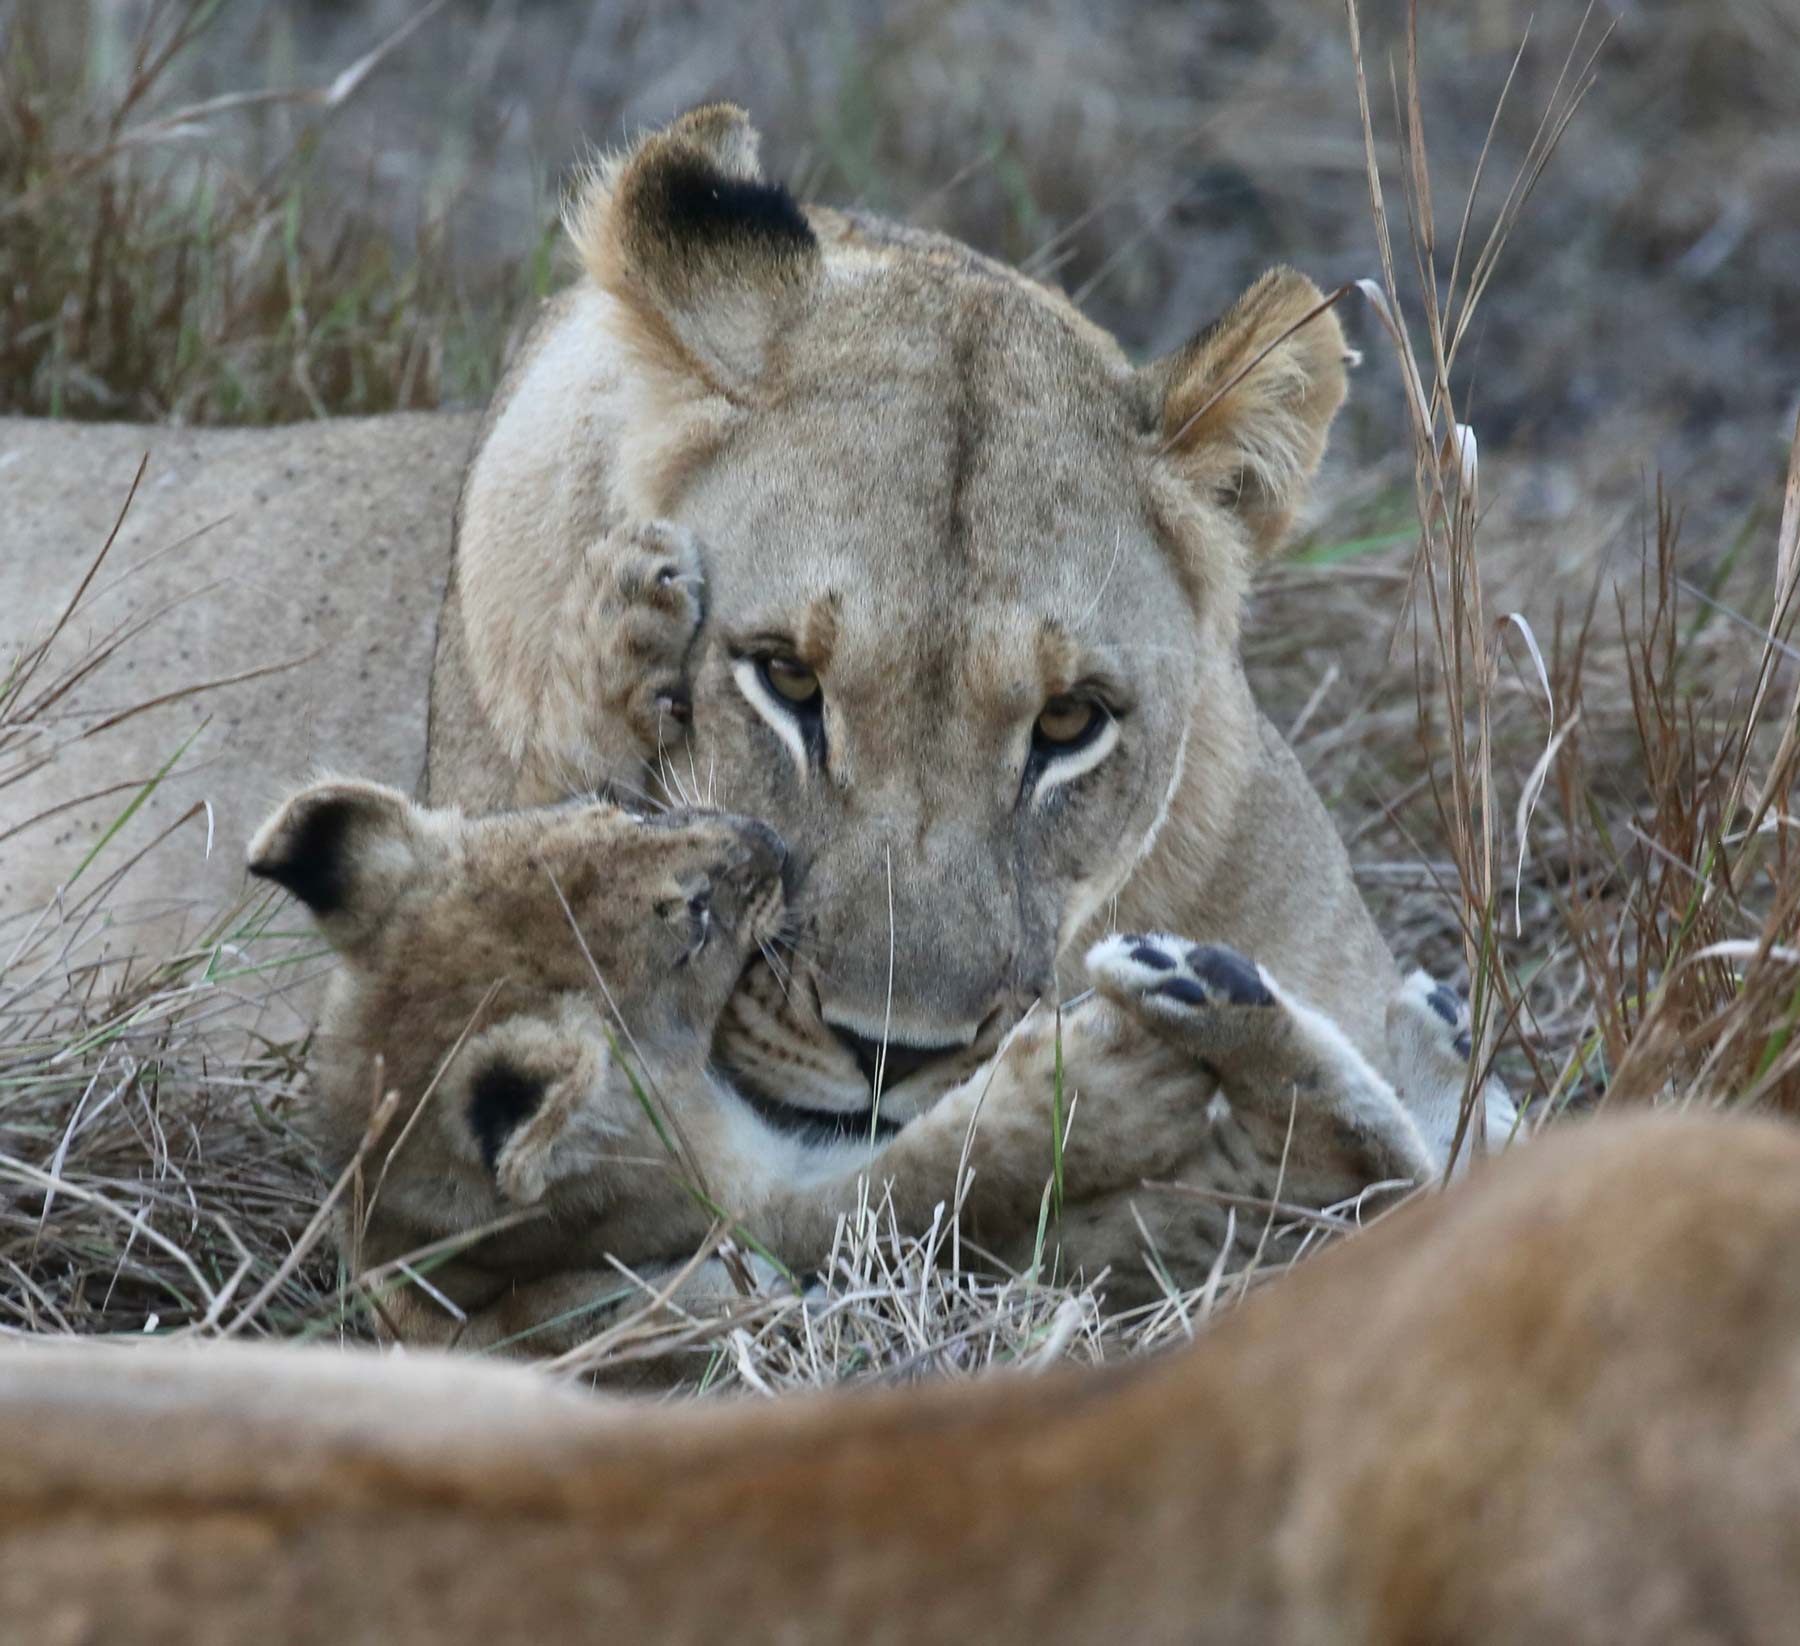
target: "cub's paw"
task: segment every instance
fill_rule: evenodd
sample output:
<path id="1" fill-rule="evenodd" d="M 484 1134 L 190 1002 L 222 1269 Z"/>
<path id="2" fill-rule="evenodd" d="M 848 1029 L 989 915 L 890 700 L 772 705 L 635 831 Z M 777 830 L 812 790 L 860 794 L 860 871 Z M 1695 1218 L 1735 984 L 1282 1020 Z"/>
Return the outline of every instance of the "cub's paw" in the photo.
<path id="1" fill-rule="evenodd" d="M 1312 1068 L 1295 1044 L 1293 1014 L 1265 971 L 1237 951 L 1221 944 L 1195 944 L 1175 936 L 1160 934 L 1123 934 L 1105 940 L 1088 953 L 1088 968 L 1098 991 L 1131 1019 L 1199 1064 L 1211 1077 L 1237 1086 L 1247 1079 L 1262 1083 Z"/>
<path id="2" fill-rule="evenodd" d="M 667 740 L 670 725 L 684 726 L 692 712 L 687 672 L 692 649 L 704 619 L 704 574 L 698 542 L 686 529 L 667 521 L 650 521 L 618 529 L 599 549 L 606 568 L 600 615 L 612 631 L 595 653 L 610 676 L 614 699 L 646 746 L 654 747 Z"/>
<path id="3" fill-rule="evenodd" d="M 1470 1008 L 1464 995 L 1420 969 L 1410 973 L 1389 1003 L 1386 1015 L 1386 1037 L 1400 1097 L 1440 1156 L 1447 1159 L 1459 1130 L 1463 1130 L 1462 1111 L 1473 1047 Z M 1482 1130 L 1490 1150 L 1504 1145 L 1518 1127 L 1518 1113 L 1502 1080 L 1490 1072 L 1479 1095 Z M 1457 1164 L 1464 1164 L 1473 1150 L 1468 1136 Z"/>
<path id="4" fill-rule="evenodd" d="M 1419 968 L 1406 978 L 1388 1009 L 1388 1033 L 1391 1042 L 1404 1038 L 1412 1043 L 1413 1055 L 1440 1060 L 1446 1067 L 1454 1065 L 1457 1075 L 1473 1054 L 1469 1001 L 1458 991 Z"/>
<path id="5" fill-rule="evenodd" d="M 1192 1017 L 1224 1009 L 1260 1009 L 1275 1006 L 1276 998 L 1261 970 L 1234 949 L 1219 944 L 1192 944 L 1168 934 L 1122 934 L 1105 939 L 1090 951 L 1086 963 L 1097 988 L 1123 1005 L 1171 1017 Z"/>

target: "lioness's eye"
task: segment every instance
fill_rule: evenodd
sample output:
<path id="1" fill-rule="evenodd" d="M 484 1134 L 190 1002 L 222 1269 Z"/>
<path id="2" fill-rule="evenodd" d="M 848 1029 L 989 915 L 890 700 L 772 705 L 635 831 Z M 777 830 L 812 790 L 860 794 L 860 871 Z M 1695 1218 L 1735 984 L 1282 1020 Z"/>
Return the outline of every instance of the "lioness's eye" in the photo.
<path id="1" fill-rule="evenodd" d="M 1047 699 L 1032 725 L 1029 751 L 1021 778 L 1020 797 L 1041 800 L 1098 767 L 1120 742 L 1120 713 L 1096 696 L 1084 691 L 1061 693 Z"/>
<path id="2" fill-rule="evenodd" d="M 827 769 L 826 699 L 818 672 L 770 640 L 744 646 L 731 663 L 732 677 L 745 699 L 790 750 L 803 775 L 809 771 Z"/>
<path id="3" fill-rule="evenodd" d="M 1095 704 L 1088 700 L 1063 695 L 1050 698 L 1036 720 L 1035 736 L 1044 744 L 1059 748 L 1077 744 L 1092 731 L 1101 715 Z"/>
<path id="4" fill-rule="evenodd" d="M 770 688 L 783 700 L 798 707 L 812 706 L 819 698 L 821 689 L 817 673 L 793 658 L 771 655 L 761 661 L 761 671 Z"/>

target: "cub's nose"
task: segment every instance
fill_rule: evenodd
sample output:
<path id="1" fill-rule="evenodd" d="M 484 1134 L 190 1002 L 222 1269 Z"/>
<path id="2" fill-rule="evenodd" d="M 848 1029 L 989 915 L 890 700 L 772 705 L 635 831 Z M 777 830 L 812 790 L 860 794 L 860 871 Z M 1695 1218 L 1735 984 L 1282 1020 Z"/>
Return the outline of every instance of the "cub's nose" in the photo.
<path id="1" fill-rule="evenodd" d="M 950 1043 L 927 1045 L 908 1044 L 891 1039 L 887 1040 L 884 1055 L 882 1042 L 833 1024 L 832 1031 L 852 1054 L 865 1079 L 873 1089 L 879 1067 L 883 1089 L 888 1090 L 939 1059 L 968 1052 L 967 1043 Z"/>

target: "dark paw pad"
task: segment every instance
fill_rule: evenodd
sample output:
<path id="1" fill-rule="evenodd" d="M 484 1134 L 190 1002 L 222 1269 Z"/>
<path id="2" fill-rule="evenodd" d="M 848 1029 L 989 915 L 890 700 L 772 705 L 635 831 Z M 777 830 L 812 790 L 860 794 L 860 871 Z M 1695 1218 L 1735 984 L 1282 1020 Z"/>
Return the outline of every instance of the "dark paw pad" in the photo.
<path id="1" fill-rule="evenodd" d="M 1472 1057 L 1472 1042 L 1470 1034 L 1466 1031 L 1457 1035 L 1452 1042 L 1453 1048 L 1457 1055 L 1467 1061 Z"/>
<path id="2" fill-rule="evenodd" d="M 1440 984 L 1433 988 L 1427 997 L 1427 1002 L 1431 1009 L 1447 1024 L 1455 1026 L 1461 1014 L 1461 998 L 1454 990 L 1445 985 Z"/>
<path id="3" fill-rule="evenodd" d="M 1209 1004 L 1212 998 L 1208 991 L 1198 983 L 1188 978 L 1176 977 L 1159 985 L 1154 993 L 1160 996 L 1169 998 L 1190 1006 L 1203 1006 Z"/>
<path id="4" fill-rule="evenodd" d="M 1173 970 L 1176 965 L 1176 960 L 1161 949 L 1146 941 L 1136 940 L 1130 951 L 1130 957 L 1136 962 L 1153 970 L 1164 971 Z"/>
<path id="5" fill-rule="evenodd" d="M 1254 965 L 1237 951 L 1222 945 L 1200 945 L 1189 950 L 1187 958 L 1188 965 L 1205 986 L 1210 998 L 1239 1006 L 1265 1006 L 1273 1004 L 1273 996 Z"/>

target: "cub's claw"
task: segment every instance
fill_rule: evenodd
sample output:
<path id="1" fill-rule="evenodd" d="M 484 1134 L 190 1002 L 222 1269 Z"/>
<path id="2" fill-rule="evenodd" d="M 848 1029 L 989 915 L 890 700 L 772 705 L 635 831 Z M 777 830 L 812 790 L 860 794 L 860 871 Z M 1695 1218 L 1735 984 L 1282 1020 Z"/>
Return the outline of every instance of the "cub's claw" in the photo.
<path id="1" fill-rule="evenodd" d="M 704 619 L 702 561 L 698 543 L 685 528 L 661 520 L 638 523 L 614 532 L 604 548 L 612 589 L 599 603 L 613 626 L 610 647 L 599 655 L 610 660 L 610 698 L 615 711 L 622 714 L 646 749 L 661 748 L 667 724 L 683 729 L 691 718 L 691 697 L 686 676 L 693 646 Z"/>

